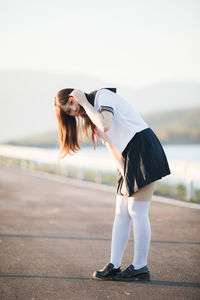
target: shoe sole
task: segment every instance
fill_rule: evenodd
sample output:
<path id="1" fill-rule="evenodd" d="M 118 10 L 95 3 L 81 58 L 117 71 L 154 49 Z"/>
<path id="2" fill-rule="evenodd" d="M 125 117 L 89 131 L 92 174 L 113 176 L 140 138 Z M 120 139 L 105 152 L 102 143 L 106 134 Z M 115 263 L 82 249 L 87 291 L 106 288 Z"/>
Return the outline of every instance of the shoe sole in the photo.
<path id="1" fill-rule="evenodd" d="M 106 277 L 96 276 L 92 276 L 92 279 L 103 280 L 108 280 L 106 281 L 110 280 L 113 280 L 113 277 Z"/>
<path id="2" fill-rule="evenodd" d="M 149 281 L 150 279 L 150 272 L 146 273 L 144 273 L 138 274 L 134 276 L 127 278 L 123 278 L 123 277 L 121 278 L 113 277 L 112 280 L 119 281 L 131 282 L 132 281 Z"/>

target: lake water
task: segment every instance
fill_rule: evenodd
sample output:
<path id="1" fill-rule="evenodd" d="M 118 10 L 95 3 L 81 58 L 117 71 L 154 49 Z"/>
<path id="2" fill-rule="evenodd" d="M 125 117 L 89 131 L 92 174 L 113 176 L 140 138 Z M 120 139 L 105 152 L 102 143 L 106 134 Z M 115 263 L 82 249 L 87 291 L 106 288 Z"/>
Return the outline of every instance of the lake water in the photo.
<path id="1" fill-rule="evenodd" d="M 173 160 L 178 160 L 190 162 L 200 162 L 200 143 L 199 145 L 195 145 L 191 144 L 192 145 L 162 145 L 168 159 Z M 95 151 L 92 147 L 88 147 L 86 148 L 82 148 L 81 151 L 83 153 L 87 153 L 91 156 L 98 156 L 99 154 L 103 155 L 103 154 L 107 155 L 108 153 L 108 151 L 106 147 L 97 147 Z"/>

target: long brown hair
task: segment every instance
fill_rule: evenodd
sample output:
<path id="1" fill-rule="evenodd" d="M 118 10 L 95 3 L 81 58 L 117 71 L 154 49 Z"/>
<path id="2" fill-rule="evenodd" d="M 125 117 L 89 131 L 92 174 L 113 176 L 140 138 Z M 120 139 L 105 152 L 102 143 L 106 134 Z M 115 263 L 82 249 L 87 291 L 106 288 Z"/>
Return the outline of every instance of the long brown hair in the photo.
<path id="1" fill-rule="evenodd" d="M 80 116 L 73 116 L 67 115 L 64 111 L 61 106 L 63 106 L 67 103 L 70 93 L 75 89 L 68 89 L 63 89 L 59 91 L 56 95 L 54 104 L 57 118 L 58 122 L 58 134 L 59 142 L 61 149 L 58 159 L 63 159 L 67 154 L 72 155 L 72 153 L 76 153 L 80 148 L 80 141 L 82 137 L 82 133 L 86 138 L 90 139 L 91 133 L 90 127 L 94 125 L 86 113 Z M 88 95 L 90 94 L 85 94 L 89 101 Z M 88 102 L 92 104 L 91 101 Z M 92 93 L 96 91 L 90 92 Z"/>

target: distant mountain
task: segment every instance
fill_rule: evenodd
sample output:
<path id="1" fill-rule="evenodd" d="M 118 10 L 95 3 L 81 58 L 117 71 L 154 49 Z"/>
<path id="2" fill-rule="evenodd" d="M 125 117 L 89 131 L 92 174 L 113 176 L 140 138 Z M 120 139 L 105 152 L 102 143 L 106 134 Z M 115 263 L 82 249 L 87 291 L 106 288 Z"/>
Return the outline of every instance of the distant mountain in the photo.
<path id="1" fill-rule="evenodd" d="M 164 144 L 200 144 L 200 106 L 194 109 L 167 111 L 163 111 L 155 113 L 143 115 L 142 116 L 150 127 L 156 134 L 160 140 Z M 6 144 L 21 145 L 25 146 L 50 147 L 59 147 L 57 131 L 51 131 L 42 133 L 44 134 L 29 136 L 22 139 L 11 140 Z M 91 140 L 85 140 L 81 145 L 88 146 L 92 146 Z M 99 144 L 101 145 L 101 141 Z"/>
<path id="2" fill-rule="evenodd" d="M 185 109 L 179 109 L 171 111 L 164 111 L 143 115 L 144 119 L 146 120 L 148 124 L 154 131 L 163 143 L 170 144 L 200 144 L 200 105 L 195 108 Z"/>
<path id="3" fill-rule="evenodd" d="M 0 90 L 0 100 L 1 104 L 0 115 L 0 128 L 4 128 L 0 132 L 0 142 L 4 142 L 28 136 L 39 135 L 44 132 L 52 132 L 56 130 L 57 126 L 57 122 L 54 107 L 54 97 L 57 91 L 66 87 L 78 88 L 86 92 L 103 87 L 117 87 L 118 93 L 131 103 L 138 113 L 143 114 L 169 110 L 188 108 L 197 106 L 200 102 L 200 83 L 190 82 L 169 82 L 156 84 L 139 89 L 135 89 L 122 85 L 117 84 L 112 81 L 108 82 L 102 79 L 96 77 L 83 74 L 60 74 L 28 70 L 11 70 L 9 71 L 0 71 L 0 78 L 1 83 Z"/>

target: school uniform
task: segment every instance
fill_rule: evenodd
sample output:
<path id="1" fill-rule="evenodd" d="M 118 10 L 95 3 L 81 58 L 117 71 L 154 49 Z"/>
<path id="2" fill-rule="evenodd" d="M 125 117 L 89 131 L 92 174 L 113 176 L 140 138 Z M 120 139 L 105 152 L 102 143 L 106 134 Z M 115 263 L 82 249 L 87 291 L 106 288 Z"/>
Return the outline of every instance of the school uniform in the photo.
<path id="1" fill-rule="evenodd" d="M 96 110 L 100 112 L 104 110 L 110 111 L 113 115 L 113 120 L 110 128 L 106 133 L 108 136 L 111 143 L 124 158 L 124 178 L 118 168 L 118 172 L 117 185 L 117 195 L 122 195 L 121 190 L 124 180 L 129 197 L 146 185 L 163 177 L 171 174 L 166 155 L 162 146 L 157 136 L 141 116 L 125 99 L 116 93 L 116 89 L 108 88 L 103 88 L 89 94 L 88 100 L 92 94 L 93 98 L 93 105 Z"/>

